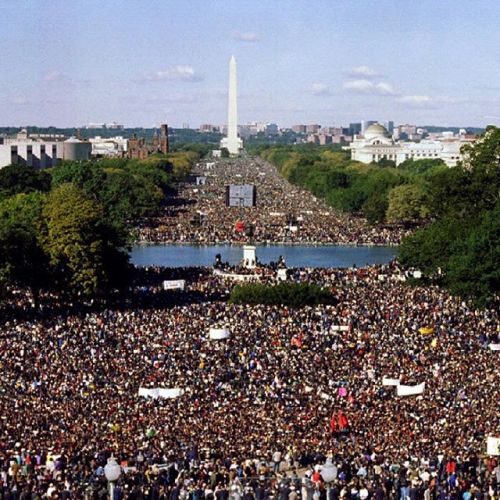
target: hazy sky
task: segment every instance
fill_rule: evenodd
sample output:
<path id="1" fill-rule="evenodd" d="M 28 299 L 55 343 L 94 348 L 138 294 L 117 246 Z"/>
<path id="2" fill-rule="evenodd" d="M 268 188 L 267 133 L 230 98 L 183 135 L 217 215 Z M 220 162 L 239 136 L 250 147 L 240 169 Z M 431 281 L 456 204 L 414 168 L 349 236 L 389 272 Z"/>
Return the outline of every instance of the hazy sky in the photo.
<path id="1" fill-rule="evenodd" d="M 228 65 L 231 54 L 235 55 L 238 67 L 239 121 L 271 121 L 285 127 L 296 123 L 345 124 L 363 119 L 392 120 L 399 123 L 481 126 L 500 123 L 500 0 L 103 0 L 0 0 L 0 125 L 44 125 L 67 126 L 116 121 L 129 126 L 151 126 L 165 122 L 175 127 L 187 123 L 196 128 L 202 123 L 220 124 L 226 122 Z"/>

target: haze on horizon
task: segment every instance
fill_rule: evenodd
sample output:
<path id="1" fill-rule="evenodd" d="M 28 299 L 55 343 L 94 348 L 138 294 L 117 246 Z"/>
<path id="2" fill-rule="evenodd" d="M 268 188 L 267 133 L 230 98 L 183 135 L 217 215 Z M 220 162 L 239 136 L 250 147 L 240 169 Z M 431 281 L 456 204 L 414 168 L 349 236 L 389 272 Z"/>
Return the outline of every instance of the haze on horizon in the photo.
<path id="1" fill-rule="evenodd" d="M 449 126 L 481 126 L 500 123 L 500 35 L 497 28 L 500 6 L 498 0 L 420 0 L 414 3 L 389 0 L 351 2 L 336 0 L 280 0 L 276 2 L 249 0 L 207 2 L 202 0 L 149 0 L 138 3 L 131 0 L 84 1 L 64 0 L 11 2 L 0 0 L 4 12 L 10 13 L 0 19 L 0 96 L 0 125 L 78 126 L 91 122 L 118 122 L 130 126 L 153 126 L 165 122 L 174 127 L 187 123 L 196 128 L 202 123 L 226 123 L 229 57 L 234 54 L 238 63 L 239 122 L 271 121 L 285 127 L 297 123 L 343 124 L 368 119 Z"/>

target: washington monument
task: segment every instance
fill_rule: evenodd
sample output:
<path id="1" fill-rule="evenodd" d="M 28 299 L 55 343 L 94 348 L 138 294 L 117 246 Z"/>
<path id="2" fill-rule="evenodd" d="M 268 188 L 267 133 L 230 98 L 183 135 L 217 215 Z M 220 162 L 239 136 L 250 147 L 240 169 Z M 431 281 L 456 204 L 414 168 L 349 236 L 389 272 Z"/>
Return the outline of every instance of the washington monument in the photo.
<path id="1" fill-rule="evenodd" d="M 221 148 L 225 148 L 229 151 L 230 155 L 239 155 L 243 145 L 242 140 L 238 137 L 237 128 L 237 79 L 236 60 L 232 55 L 229 65 L 229 88 L 228 111 L 228 119 L 227 136 L 221 140 Z"/>

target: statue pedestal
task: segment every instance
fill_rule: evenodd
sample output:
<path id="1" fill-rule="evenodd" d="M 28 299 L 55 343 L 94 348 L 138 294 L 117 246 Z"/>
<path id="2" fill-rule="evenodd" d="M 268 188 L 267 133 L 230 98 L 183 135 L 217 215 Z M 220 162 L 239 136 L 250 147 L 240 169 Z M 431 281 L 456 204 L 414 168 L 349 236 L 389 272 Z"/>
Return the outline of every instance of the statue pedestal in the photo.
<path id="1" fill-rule="evenodd" d="M 252 269 L 256 267 L 257 260 L 256 259 L 256 246 L 246 245 L 244 246 L 243 247 L 243 267 L 247 268 Z"/>

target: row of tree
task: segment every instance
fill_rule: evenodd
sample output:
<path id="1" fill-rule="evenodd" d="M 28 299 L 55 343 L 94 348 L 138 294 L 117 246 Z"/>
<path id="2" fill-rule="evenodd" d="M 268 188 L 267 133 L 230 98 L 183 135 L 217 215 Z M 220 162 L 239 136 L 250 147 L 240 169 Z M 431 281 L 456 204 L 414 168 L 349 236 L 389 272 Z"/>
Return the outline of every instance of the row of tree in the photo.
<path id="1" fill-rule="evenodd" d="M 397 168 L 376 164 L 367 165 L 349 159 L 349 153 L 313 145 L 305 146 L 285 146 L 261 148 L 258 155 L 277 166 L 282 175 L 291 182 L 307 189 L 317 196 L 324 199 L 332 206 L 340 210 L 365 216 L 370 223 L 399 223 L 410 224 L 419 223 L 429 217 L 431 213 L 433 200 L 430 192 L 436 176 L 448 169 L 441 160 L 429 160 L 407 161 Z"/>
<path id="2" fill-rule="evenodd" d="M 55 291 L 74 297 L 87 297 L 104 296 L 111 290 L 124 286 L 127 282 L 129 266 L 128 247 L 132 239 L 133 228 L 140 218 L 157 214 L 166 197 L 174 191 L 174 183 L 187 175 L 197 157 L 193 152 L 178 152 L 173 154 L 152 157 L 145 160 L 107 159 L 91 162 L 65 162 L 51 169 L 39 170 L 23 165 L 8 166 L 0 170 L 0 288 L 4 290 L 18 287 L 31 289 L 35 303 L 42 291 Z"/>
<path id="3" fill-rule="evenodd" d="M 298 308 L 306 306 L 312 306 L 320 304 L 336 304 L 336 299 L 330 291 L 315 284 L 305 283 L 293 283 L 286 282 L 275 285 L 266 285 L 258 283 L 252 283 L 235 286 L 232 291 L 228 302 L 236 304 L 261 305 L 283 305 Z"/>

